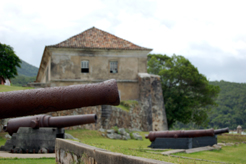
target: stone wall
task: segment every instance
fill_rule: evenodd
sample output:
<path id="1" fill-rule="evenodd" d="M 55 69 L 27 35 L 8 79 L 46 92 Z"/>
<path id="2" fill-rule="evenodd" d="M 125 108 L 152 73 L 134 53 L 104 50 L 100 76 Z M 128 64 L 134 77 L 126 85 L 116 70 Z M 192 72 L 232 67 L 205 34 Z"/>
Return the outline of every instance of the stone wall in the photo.
<path id="1" fill-rule="evenodd" d="M 120 153 L 116 153 L 105 150 L 81 143 L 73 141 L 61 139 L 56 139 L 56 143 L 55 147 L 56 153 L 56 162 L 59 164 L 71 164 L 69 163 L 78 164 L 171 164 L 167 162 L 150 159 L 132 156 L 125 155 Z"/>
<path id="2" fill-rule="evenodd" d="M 138 74 L 139 80 L 138 78 L 140 91 L 139 90 L 140 95 L 139 96 L 141 105 L 141 109 L 139 113 L 142 116 L 143 122 L 142 126 L 145 127 L 142 129 L 148 129 L 148 131 L 159 131 L 168 130 L 168 128 L 165 109 L 164 104 L 162 89 L 161 84 L 160 76 L 156 75 L 152 75 L 145 73 L 140 73 Z"/>
<path id="3" fill-rule="evenodd" d="M 138 104 L 131 104 L 129 112 L 121 110 L 121 109 L 116 107 L 107 105 L 88 107 L 74 109 L 47 113 L 53 116 L 64 116 L 68 115 L 89 114 L 97 114 L 98 119 L 96 124 L 89 124 L 72 127 L 68 129 L 84 128 L 94 130 L 100 129 L 101 127 L 105 129 L 109 129 L 115 126 L 120 128 L 124 128 L 145 131 L 158 131 L 167 130 L 167 123 L 161 86 L 160 77 L 156 75 L 152 75 L 145 73 L 140 73 L 138 81 L 139 81 L 139 94 L 140 100 L 139 98 Z M 9 119 L 1 120 L 0 131 L 2 130 L 3 125 L 6 125 L 6 121 Z"/>

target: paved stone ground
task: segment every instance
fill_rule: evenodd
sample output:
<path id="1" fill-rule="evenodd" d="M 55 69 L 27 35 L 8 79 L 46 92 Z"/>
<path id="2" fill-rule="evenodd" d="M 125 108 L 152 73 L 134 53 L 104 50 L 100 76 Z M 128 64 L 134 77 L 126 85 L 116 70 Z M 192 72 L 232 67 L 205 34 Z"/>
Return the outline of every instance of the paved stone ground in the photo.
<path id="1" fill-rule="evenodd" d="M 0 157 L 9 158 L 44 158 L 42 157 L 51 158 L 55 158 L 55 153 L 41 154 L 25 154 L 15 153 L 11 153 L 3 151 L 0 151 Z"/>
<path id="2" fill-rule="evenodd" d="M 161 153 L 161 154 L 166 155 L 168 155 L 178 153 L 185 152 L 185 149 L 176 149 L 174 150 L 166 151 Z"/>
<path id="3" fill-rule="evenodd" d="M 208 146 L 204 147 L 203 147 L 188 149 L 184 151 L 187 153 L 187 154 L 197 152 L 210 150 L 214 150 L 215 148 Z"/>

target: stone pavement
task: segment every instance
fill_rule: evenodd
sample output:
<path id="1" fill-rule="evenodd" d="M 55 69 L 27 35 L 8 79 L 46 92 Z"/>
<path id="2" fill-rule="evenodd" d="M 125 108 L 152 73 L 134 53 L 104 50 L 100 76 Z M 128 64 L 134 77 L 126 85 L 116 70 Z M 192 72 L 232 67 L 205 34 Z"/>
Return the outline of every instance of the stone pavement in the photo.
<path id="1" fill-rule="evenodd" d="M 0 151 L 0 157 L 9 158 L 46 158 L 44 157 L 49 158 L 55 158 L 55 153 L 41 154 L 25 154 L 15 153 L 11 153 L 3 151 Z"/>
<path id="2" fill-rule="evenodd" d="M 185 152 L 185 149 L 177 149 L 173 150 L 167 151 L 160 153 L 163 155 L 168 155 L 178 153 Z"/>
<path id="3" fill-rule="evenodd" d="M 203 151 L 214 150 L 215 148 L 208 146 L 204 147 L 201 147 L 189 149 L 185 150 L 185 151 L 187 154 L 197 152 Z"/>

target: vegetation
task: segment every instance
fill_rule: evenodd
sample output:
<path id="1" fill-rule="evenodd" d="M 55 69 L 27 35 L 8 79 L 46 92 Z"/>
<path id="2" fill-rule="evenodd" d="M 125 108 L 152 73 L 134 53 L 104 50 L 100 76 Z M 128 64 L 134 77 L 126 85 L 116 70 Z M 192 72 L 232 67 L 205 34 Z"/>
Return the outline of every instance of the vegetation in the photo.
<path id="1" fill-rule="evenodd" d="M 125 111 L 129 112 L 131 106 L 137 105 L 138 103 L 138 101 L 132 100 L 127 100 L 123 101 L 120 101 L 120 104 L 116 107 L 120 108 Z"/>
<path id="2" fill-rule="evenodd" d="M 34 82 L 36 80 L 36 76 L 38 71 L 38 68 L 29 64 L 22 60 L 20 61 L 22 61 L 21 66 L 21 68 L 17 68 L 18 72 L 18 76 L 14 77 L 16 78 L 11 79 L 11 83 L 16 86 L 24 86 L 31 82 Z"/>
<path id="3" fill-rule="evenodd" d="M 194 158 L 202 159 L 207 160 L 224 162 L 228 163 L 245 163 L 246 159 L 245 153 L 246 145 L 244 144 L 240 144 L 238 145 L 230 146 L 226 146 L 219 150 L 207 151 L 198 152 L 190 154 L 182 153 L 178 153 L 174 155 L 180 156 Z"/>
<path id="4" fill-rule="evenodd" d="M 189 163 L 196 164 L 206 164 L 210 163 L 210 162 L 187 159 L 177 158 L 169 156 L 164 156 L 160 154 L 153 154 L 149 152 L 159 153 L 165 151 L 154 151 L 146 148 L 152 143 L 148 139 L 140 140 L 114 140 L 103 137 L 99 131 L 78 129 L 79 130 L 66 130 L 66 132 L 72 135 L 80 140 L 80 142 L 93 146 L 104 149 L 114 152 L 123 153 L 123 154 L 136 156 L 153 159 L 169 162 L 176 163 L 191 164 Z M 222 150 L 205 151 L 197 153 L 188 154 L 180 153 L 175 155 L 201 159 L 210 160 L 220 162 L 242 163 L 246 161 L 246 157 L 244 153 L 246 146 L 245 144 L 240 144 L 236 146 L 223 147 Z M 12 159 L 0 158 L 0 163 L 40 163 L 44 162 L 48 164 L 55 163 L 55 159 L 53 158 L 45 159 L 47 158 L 39 159 Z M 218 135 L 218 142 L 227 142 L 234 143 L 241 142 L 246 142 L 246 136 L 240 135 Z M 7 133 L 0 132 L 0 145 L 4 145 L 7 140 L 3 136 Z M 148 134 L 148 132 L 139 132 L 144 139 L 145 134 Z"/>
<path id="5" fill-rule="evenodd" d="M 137 140 L 127 140 L 129 141 L 121 140 L 114 140 L 106 138 L 101 136 L 100 132 L 96 131 L 86 130 L 67 130 L 66 132 L 81 140 L 81 142 L 100 148 L 109 150 L 113 152 L 124 153 L 122 154 L 137 156 L 170 162 L 177 163 L 210 163 L 210 162 L 191 160 L 172 157 L 164 156 L 160 154 L 152 154 L 147 148 L 151 143 L 149 140 L 145 139 L 143 141 Z M 246 147 L 246 144 L 239 144 L 238 146 L 234 146 L 224 147 L 220 150 L 206 151 L 197 153 L 187 154 L 189 157 L 209 160 L 221 162 L 242 163 L 246 162 L 246 157 L 243 153 Z M 240 135 L 218 135 L 218 142 L 227 142 L 234 143 L 246 141 L 246 136 Z M 145 134 L 148 134 L 148 132 L 140 132 L 140 134 L 144 138 Z M 154 151 L 157 152 L 164 152 L 162 151 Z M 182 154 L 181 156 L 187 156 Z"/>
<path id="6" fill-rule="evenodd" d="M 242 125 L 243 128 L 246 128 L 246 98 L 246 84 L 244 83 L 236 83 L 221 81 L 220 82 L 216 81 L 214 82 L 210 82 L 211 85 L 218 86 L 222 89 L 216 101 L 218 105 L 217 107 L 212 108 L 212 110 L 209 116 L 210 121 L 209 126 L 219 128 L 228 127 L 231 129 L 236 129 L 238 125 Z"/>
<path id="7" fill-rule="evenodd" d="M 0 43 L 0 77 L 3 77 L 5 79 L 9 79 L 14 78 L 17 74 L 18 76 L 17 67 L 20 67 L 21 60 L 19 58 L 15 53 L 12 47 L 8 45 Z"/>
<path id="8" fill-rule="evenodd" d="M 0 158 L 0 163 L 3 164 L 1 163 L 8 164 L 56 164 L 55 158 L 23 158 L 25 159 L 21 158 Z"/>
<path id="9" fill-rule="evenodd" d="M 218 95 L 220 90 L 218 86 L 210 85 L 209 82 L 205 76 L 199 73 L 198 69 L 190 63 L 188 59 L 187 59 L 182 56 L 177 56 L 174 54 L 171 58 L 165 55 L 157 54 L 148 54 L 148 73 L 160 75 L 161 79 L 162 87 L 165 104 L 167 118 L 169 129 L 178 121 L 184 123 L 184 124 L 191 123 L 201 126 L 207 125 L 208 121 L 208 113 L 213 105 L 216 105 L 215 99 Z"/>
<path id="10" fill-rule="evenodd" d="M 24 86 L 31 82 L 34 82 L 36 79 L 36 77 L 28 77 L 23 75 L 19 75 L 15 77 L 16 78 L 11 79 L 11 84 L 17 86 Z"/>
<path id="11" fill-rule="evenodd" d="M 19 76 L 20 75 L 30 77 L 36 77 L 38 72 L 38 68 L 34 66 L 29 64 L 26 62 L 22 60 L 21 59 L 22 64 L 21 62 L 21 68 L 17 68 Z"/>
<path id="12" fill-rule="evenodd" d="M 206 128 L 212 128 L 216 129 L 220 128 L 229 127 L 229 129 L 236 129 L 238 125 L 241 125 L 244 129 L 246 126 L 246 100 L 245 102 L 246 96 L 246 84 L 244 83 L 237 83 L 222 81 L 213 81 L 215 82 L 210 82 L 211 85 L 219 86 L 221 90 L 217 99 L 216 100 L 216 104 L 217 102 L 218 106 L 212 107 L 211 111 L 208 114 L 208 119 L 209 121 L 208 126 L 194 126 L 194 124 L 189 124 L 185 125 L 179 122 L 180 123 L 175 124 L 174 128 L 172 129 L 185 129 Z"/>
<path id="13" fill-rule="evenodd" d="M 0 92 L 5 92 L 19 90 L 33 89 L 34 88 L 28 87 L 26 87 L 12 86 L 0 85 Z"/>

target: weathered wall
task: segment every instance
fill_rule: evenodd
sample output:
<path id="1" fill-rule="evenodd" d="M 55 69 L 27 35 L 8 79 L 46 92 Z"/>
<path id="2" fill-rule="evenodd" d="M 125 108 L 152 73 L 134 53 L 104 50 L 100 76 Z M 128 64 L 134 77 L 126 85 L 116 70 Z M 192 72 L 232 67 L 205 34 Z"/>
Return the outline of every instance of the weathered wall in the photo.
<path id="1" fill-rule="evenodd" d="M 136 50 L 101 50 L 97 49 L 93 50 L 77 49 L 55 48 L 47 48 L 44 53 L 43 63 L 40 67 L 39 76 L 38 74 L 37 81 L 39 83 L 46 83 L 47 87 L 61 86 L 65 86 L 69 85 L 91 83 L 99 82 L 110 79 L 116 79 L 118 83 L 119 90 L 121 95 L 121 100 L 135 100 L 139 99 L 139 92 L 137 74 L 140 72 L 147 72 L 147 57 L 148 51 Z M 89 73 L 81 73 L 81 60 L 89 60 Z M 110 73 L 110 61 L 118 61 L 118 73 Z M 47 80 L 46 75 L 48 73 L 48 80 Z"/>
<path id="2" fill-rule="evenodd" d="M 157 75 L 152 75 L 145 73 L 139 73 L 139 94 L 140 101 L 141 105 L 141 109 L 140 114 L 146 121 L 143 125 L 144 126 L 150 131 L 159 131 L 168 130 L 168 128 L 165 109 L 164 104 L 163 95 L 161 85 L 160 77 Z"/>
<path id="3" fill-rule="evenodd" d="M 60 139 L 56 139 L 56 143 L 55 147 L 56 153 L 56 162 L 59 164 L 68 164 L 72 163 L 77 164 L 171 164 L 167 162 L 150 159 L 139 157 L 130 156 L 119 153 L 116 153 L 105 150 L 81 143 L 76 142 L 68 140 Z"/>
<path id="4" fill-rule="evenodd" d="M 142 72 L 147 72 L 147 57 L 148 51 L 128 50 L 97 50 L 79 49 L 81 50 L 72 49 L 50 48 L 51 58 L 51 80 L 60 79 L 78 79 L 91 81 L 94 80 L 105 80 L 113 78 L 119 80 L 137 80 L 137 73 Z M 81 60 L 89 60 L 89 73 L 81 73 Z M 118 61 L 118 73 L 110 73 L 110 68 L 109 61 Z"/>
<path id="5" fill-rule="evenodd" d="M 117 83 L 118 89 L 120 93 L 120 99 L 123 100 L 137 100 L 139 96 L 139 86 L 137 81 L 130 82 L 126 81 L 119 81 L 118 79 Z M 62 81 L 51 81 L 47 83 L 46 84 L 47 87 L 64 86 L 80 84 L 88 84 L 88 82 L 82 81 L 74 81 L 64 80 Z M 28 85 L 31 86 L 33 85 Z M 38 86 L 33 86 L 36 87 Z"/>

